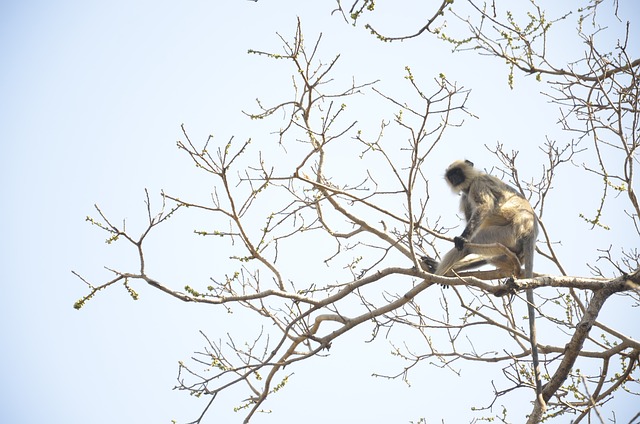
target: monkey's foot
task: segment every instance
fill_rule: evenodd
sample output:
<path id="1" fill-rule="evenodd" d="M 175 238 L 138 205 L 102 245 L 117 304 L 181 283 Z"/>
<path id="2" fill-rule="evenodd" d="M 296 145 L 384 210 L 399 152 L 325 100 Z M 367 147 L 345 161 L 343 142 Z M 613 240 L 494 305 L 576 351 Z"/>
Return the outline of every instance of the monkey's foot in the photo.
<path id="1" fill-rule="evenodd" d="M 518 286 L 517 285 L 513 277 L 509 277 L 501 284 L 493 294 L 497 297 L 501 297 L 508 294 L 514 295 Z"/>

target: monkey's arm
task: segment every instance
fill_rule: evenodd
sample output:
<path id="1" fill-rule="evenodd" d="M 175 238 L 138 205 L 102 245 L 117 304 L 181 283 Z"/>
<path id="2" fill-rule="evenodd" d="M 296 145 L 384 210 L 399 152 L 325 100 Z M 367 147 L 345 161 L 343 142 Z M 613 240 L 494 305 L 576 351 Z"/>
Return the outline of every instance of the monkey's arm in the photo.
<path id="1" fill-rule="evenodd" d="M 484 205 L 483 205 L 476 208 L 468 219 L 468 222 L 460 236 L 454 237 L 454 242 L 455 246 L 458 251 L 462 251 L 465 243 L 469 242 L 473 237 L 473 236 L 479 228 L 486 217 L 489 214 L 490 208 L 488 208 Z"/>
<path id="2" fill-rule="evenodd" d="M 461 235 L 454 238 L 456 249 L 460 251 L 464 248 L 464 244 L 471 239 L 478 229 L 495 208 L 496 204 L 495 194 L 491 188 L 494 183 L 490 178 L 479 177 L 470 185 L 468 193 L 463 193 L 461 200 L 461 208 L 465 214 L 467 220 L 467 224 Z"/>
<path id="3" fill-rule="evenodd" d="M 468 199 L 468 197 L 466 193 L 462 192 L 461 194 L 460 203 L 460 210 L 464 215 L 466 221 L 470 221 L 469 220 L 473 212 L 473 208 L 471 204 Z"/>
<path id="4" fill-rule="evenodd" d="M 465 243 L 467 243 L 472 236 L 480 225 L 484 218 L 485 212 L 478 207 L 473 212 L 468 218 L 467 224 L 464 229 L 460 236 L 454 237 L 454 242 L 455 248 L 459 251 L 463 251 Z"/>

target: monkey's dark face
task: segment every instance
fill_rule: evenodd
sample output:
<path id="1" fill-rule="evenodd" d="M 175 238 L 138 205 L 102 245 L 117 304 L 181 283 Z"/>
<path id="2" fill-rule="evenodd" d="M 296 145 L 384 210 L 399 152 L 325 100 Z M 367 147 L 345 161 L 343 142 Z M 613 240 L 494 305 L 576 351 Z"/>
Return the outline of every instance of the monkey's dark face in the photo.
<path id="1" fill-rule="evenodd" d="M 459 167 L 454 167 L 447 171 L 445 176 L 450 185 L 455 188 L 465 182 L 466 178 L 464 171 Z"/>

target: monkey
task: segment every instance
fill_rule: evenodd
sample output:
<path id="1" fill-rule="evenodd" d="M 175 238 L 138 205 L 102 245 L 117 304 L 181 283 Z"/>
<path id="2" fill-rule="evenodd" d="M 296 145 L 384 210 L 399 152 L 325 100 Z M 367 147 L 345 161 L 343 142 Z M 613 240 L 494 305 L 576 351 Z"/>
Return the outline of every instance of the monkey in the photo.
<path id="1" fill-rule="evenodd" d="M 513 262 L 499 245 L 511 251 L 524 266 L 524 272 L 520 271 L 515 277 L 533 278 L 533 262 L 538 231 L 538 223 L 533 209 L 527 199 L 515 189 L 497 178 L 474 168 L 474 164 L 468 160 L 459 160 L 454 162 L 446 169 L 445 180 L 454 192 L 460 194 L 460 208 L 466 220 L 466 226 L 460 235 L 454 238 L 454 248 L 447 252 L 439 263 L 430 257 L 421 257 L 423 268 L 434 274 L 443 276 L 452 273 L 491 264 L 501 269 L 513 269 Z M 528 308 L 531 350 L 537 397 L 544 409 L 535 326 L 535 308 L 532 289 L 526 289 Z M 468 248 L 467 243 L 491 245 L 481 249 Z"/>
<path id="2" fill-rule="evenodd" d="M 524 266 L 524 278 L 533 277 L 533 259 L 538 231 L 538 227 L 535 215 L 528 201 L 516 190 L 499 179 L 476 169 L 471 161 L 461 160 L 452 163 L 446 170 L 445 179 L 453 191 L 460 194 L 460 209 L 463 213 L 467 223 L 462 233 L 454 238 L 455 247 L 446 253 L 436 268 L 434 274 L 445 275 L 452 270 L 461 270 L 462 260 L 473 253 L 480 254 L 480 258 L 464 265 L 465 270 L 488 263 L 502 269 L 510 265 L 510 259 L 506 257 L 501 249 L 484 249 L 477 251 L 466 248 L 465 243 L 483 244 L 485 245 L 498 243 L 513 252 Z"/>

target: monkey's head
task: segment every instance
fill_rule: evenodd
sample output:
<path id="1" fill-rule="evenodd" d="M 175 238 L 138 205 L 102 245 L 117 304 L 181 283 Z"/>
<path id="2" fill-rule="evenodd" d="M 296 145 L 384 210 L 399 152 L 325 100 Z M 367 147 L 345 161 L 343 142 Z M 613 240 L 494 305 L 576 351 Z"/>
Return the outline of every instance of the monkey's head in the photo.
<path id="1" fill-rule="evenodd" d="M 468 160 L 457 160 L 448 167 L 445 174 L 445 179 L 455 193 L 458 193 L 462 191 L 467 191 L 471 183 L 480 173 L 480 172 L 475 169 L 472 162 Z"/>

